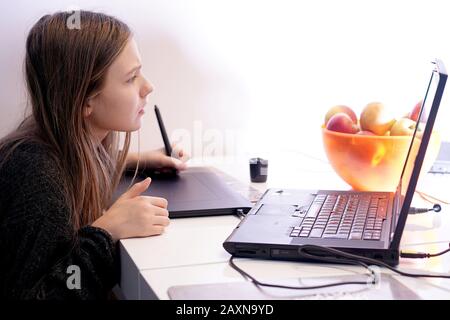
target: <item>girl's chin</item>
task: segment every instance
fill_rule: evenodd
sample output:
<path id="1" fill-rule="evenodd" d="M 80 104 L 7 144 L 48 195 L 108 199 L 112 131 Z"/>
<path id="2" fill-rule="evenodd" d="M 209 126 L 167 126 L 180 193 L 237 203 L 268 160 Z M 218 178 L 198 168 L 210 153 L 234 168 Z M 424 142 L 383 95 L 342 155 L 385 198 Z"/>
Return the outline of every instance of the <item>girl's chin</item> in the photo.
<path id="1" fill-rule="evenodd" d="M 122 125 L 115 126 L 115 127 L 109 129 L 112 130 L 122 132 L 131 132 L 139 130 L 142 126 L 142 117 L 136 117 L 134 120 L 130 119 L 131 120 L 127 123 L 122 123 Z"/>
<path id="2" fill-rule="evenodd" d="M 139 119 L 138 123 L 137 123 L 133 125 L 128 127 L 127 130 L 122 130 L 125 131 L 131 132 L 139 130 L 141 127 L 141 122 Z"/>

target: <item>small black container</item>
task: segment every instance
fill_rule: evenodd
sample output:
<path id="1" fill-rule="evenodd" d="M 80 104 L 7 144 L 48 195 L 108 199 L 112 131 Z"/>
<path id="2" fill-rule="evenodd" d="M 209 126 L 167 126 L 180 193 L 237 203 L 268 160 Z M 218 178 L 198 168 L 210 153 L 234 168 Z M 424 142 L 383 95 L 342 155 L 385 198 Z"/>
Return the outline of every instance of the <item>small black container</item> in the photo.
<path id="1" fill-rule="evenodd" d="M 260 158 L 251 158 L 249 162 L 250 168 L 250 177 L 252 182 L 266 182 L 268 173 L 268 160 L 267 160 Z"/>

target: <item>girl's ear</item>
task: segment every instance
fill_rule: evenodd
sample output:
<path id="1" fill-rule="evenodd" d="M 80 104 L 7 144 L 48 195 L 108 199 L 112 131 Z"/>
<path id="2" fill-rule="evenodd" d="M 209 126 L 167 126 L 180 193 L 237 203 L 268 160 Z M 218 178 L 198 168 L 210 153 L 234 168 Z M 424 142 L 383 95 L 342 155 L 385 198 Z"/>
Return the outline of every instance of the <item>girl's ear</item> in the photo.
<path id="1" fill-rule="evenodd" d="M 94 109 L 94 107 L 97 103 L 97 98 L 99 94 L 99 92 L 96 93 L 92 95 L 87 98 L 84 106 L 83 107 L 83 115 L 86 119 L 87 118 L 93 113 Z"/>
<path id="2" fill-rule="evenodd" d="M 86 103 L 83 107 L 83 116 L 86 118 L 88 118 L 92 113 L 93 112 L 92 101 L 91 99 L 88 99 Z"/>

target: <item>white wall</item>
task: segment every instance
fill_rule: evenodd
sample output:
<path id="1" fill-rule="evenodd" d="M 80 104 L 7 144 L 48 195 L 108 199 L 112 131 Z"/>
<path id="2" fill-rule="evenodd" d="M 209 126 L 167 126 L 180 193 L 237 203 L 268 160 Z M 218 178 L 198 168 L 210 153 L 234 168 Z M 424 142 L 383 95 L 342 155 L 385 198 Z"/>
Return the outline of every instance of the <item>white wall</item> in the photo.
<path id="1" fill-rule="evenodd" d="M 14 127 L 22 116 L 25 102 L 22 73 L 23 49 L 27 32 L 35 21 L 45 13 L 66 9 L 73 5 L 86 9 L 102 11 L 116 16 L 127 22 L 136 33 L 144 64 L 144 72 L 155 87 L 148 106 L 160 105 L 169 131 L 174 137 L 184 128 L 191 134 L 191 152 L 198 155 L 211 150 L 213 138 L 217 142 L 226 139 L 228 144 L 227 153 L 241 153 L 264 156 L 268 150 L 289 149 L 321 154 L 320 126 L 326 109 L 336 104 L 347 104 L 359 112 L 366 103 L 376 100 L 384 102 L 399 114 L 405 113 L 422 97 L 429 77 L 431 59 L 439 57 L 450 66 L 450 43 L 448 33 L 450 23 L 444 1 L 352 1 L 348 0 L 294 1 L 218 0 L 84 1 L 33 1 L 17 0 L 13 2 L 1 2 L 0 37 L 2 49 L 0 53 L 0 136 Z M 146 149 L 163 146 L 153 112 L 147 112 L 141 132 L 141 148 Z M 450 127 L 445 121 L 450 118 L 449 91 L 447 87 L 437 124 L 446 140 L 450 140 Z"/>

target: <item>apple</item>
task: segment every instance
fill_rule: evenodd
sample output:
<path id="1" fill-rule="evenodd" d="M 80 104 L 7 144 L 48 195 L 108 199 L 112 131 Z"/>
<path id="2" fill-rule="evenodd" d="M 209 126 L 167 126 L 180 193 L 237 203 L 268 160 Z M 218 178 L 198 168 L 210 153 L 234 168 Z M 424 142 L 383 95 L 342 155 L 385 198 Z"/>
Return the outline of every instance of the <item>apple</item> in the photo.
<path id="1" fill-rule="evenodd" d="M 391 128 L 390 133 L 391 136 L 412 136 L 414 133 L 416 125 L 416 122 L 408 118 L 402 118 L 398 120 L 397 120 Z"/>
<path id="2" fill-rule="evenodd" d="M 356 123 L 357 125 L 358 121 L 356 114 L 350 107 L 343 105 L 337 105 L 329 109 L 325 116 L 325 124 L 326 126 L 328 122 L 332 116 L 338 113 L 344 113 L 348 115 L 352 120 L 355 125 Z"/>
<path id="3" fill-rule="evenodd" d="M 357 132 L 357 135 L 364 135 L 375 136 L 377 135 L 373 133 L 373 132 L 365 130 L 360 130 L 362 131 Z"/>
<path id="4" fill-rule="evenodd" d="M 358 126 L 354 123 L 352 119 L 348 114 L 344 113 L 335 113 L 329 120 L 326 127 L 329 131 L 330 130 L 338 132 L 347 133 L 353 134 L 358 132 L 359 130 Z"/>
<path id="5" fill-rule="evenodd" d="M 418 120 L 422 105 L 422 100 L 416 104 L 412 110 L 408 115 L 408 118 L 416 122 L 418 121 Z"/>
<path id="6" fill-rule="evenodd" d="M 361 114 L 360 119 L 361 130 L 366 131 L 370 131 L 380 136 L 385 134 L 392 126 L 395 123 L 395 119 L 391 116 L 386 108 L 383 103 L 377 102 L 372 102 L 365 106 Z"/>

